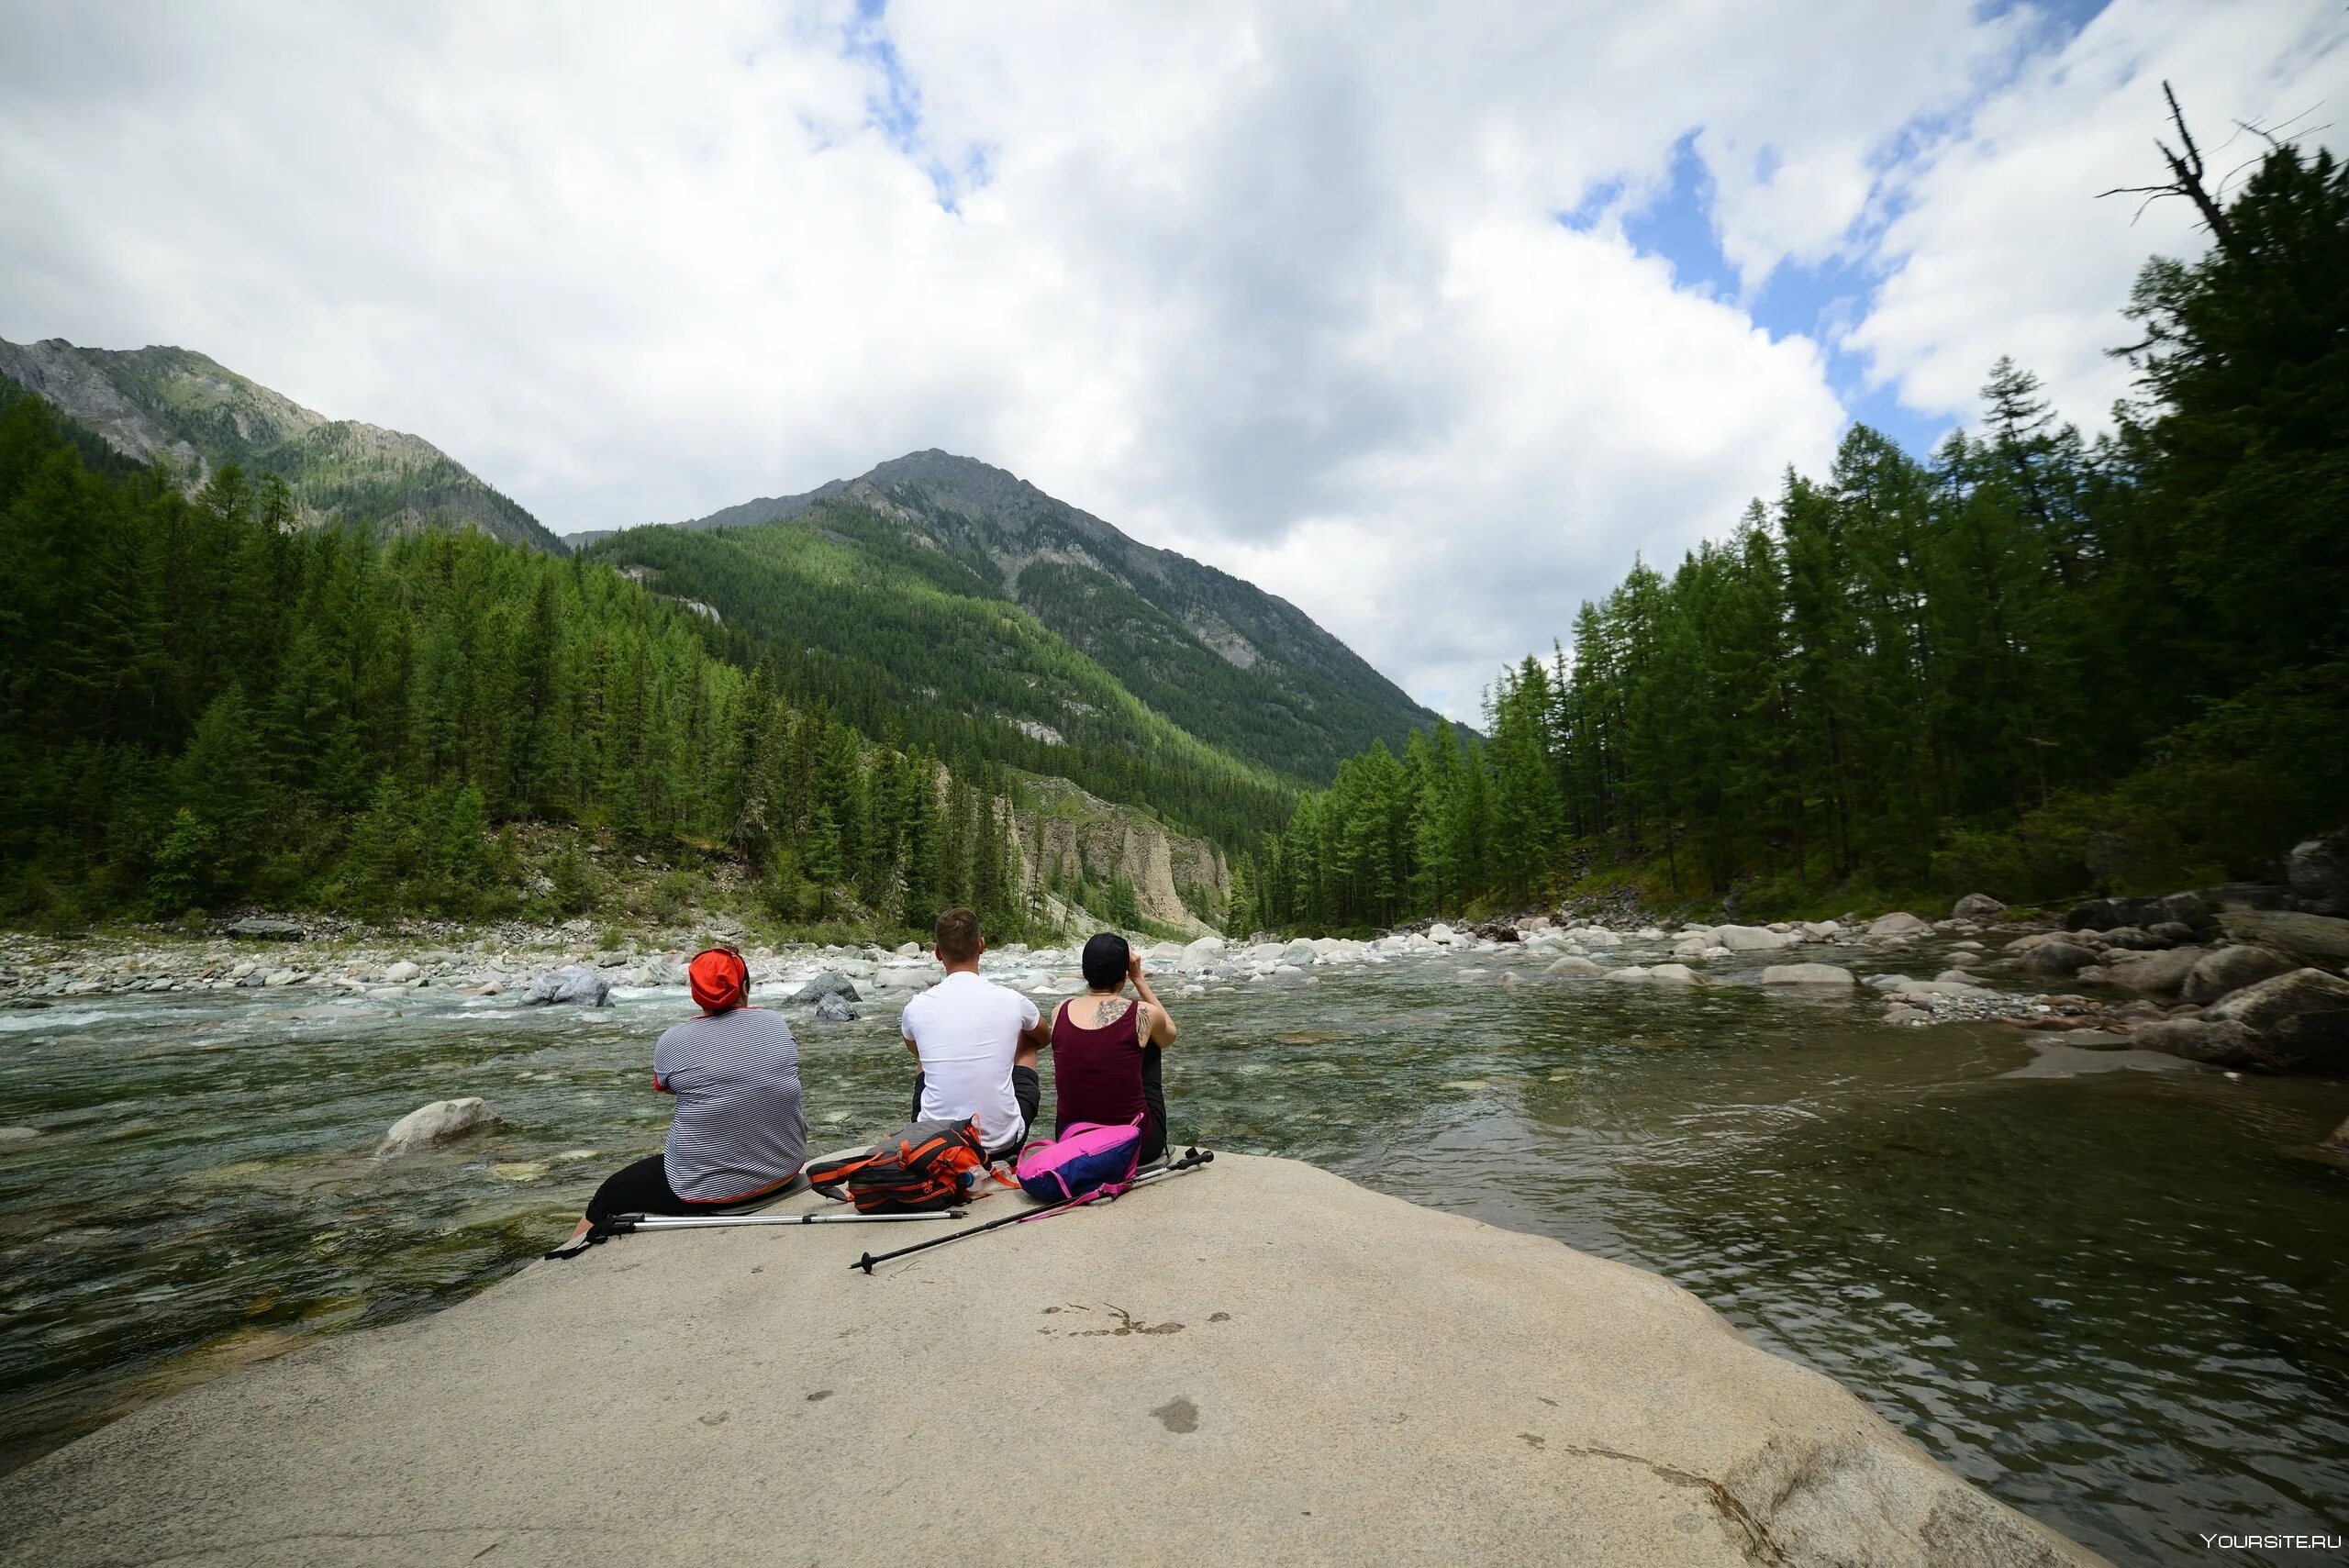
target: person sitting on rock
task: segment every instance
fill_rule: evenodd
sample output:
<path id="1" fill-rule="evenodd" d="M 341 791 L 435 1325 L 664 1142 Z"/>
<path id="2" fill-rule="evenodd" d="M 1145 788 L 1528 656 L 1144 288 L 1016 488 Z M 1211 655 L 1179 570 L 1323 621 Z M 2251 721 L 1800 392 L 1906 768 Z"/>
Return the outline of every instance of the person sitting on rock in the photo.
<path id="1" fill-rule="evenodd" d="M 713 1212 L 772 1198 L 795 1179 L 805 1159 L 806 1130 L 796 1041 L 786 1021 L 774 1013 L 747 1006 L 750 971 L 739 951 L 714 947 L 696 955 L 688 967 L 689 989 L 702 1015 L 674 1025 L 660 1036 L 653 1053 L 653 1087 L 675 1096 L 677 1106 L 662 1151 L 626 1165 L 605 1181 L 590 1201 L 573 1240 L 619 1214 L 685 1215 Z"/>
<path id="2" fill-rule="evenodd" d="M 1037 1054 L 1048 1038 L 1034 1003 L 1019 993 L 982 979 L 977 969 L 985 945 L 976 915 L 956 906 L 938 916 L 934 954 L 946 972 L 944 979 L 907 1004 L 900 1018 L 903 1044 L 920 1064 L 915 1079 L 913 1120 L 963 1120 L 976 1117 L 990 1161 L 1015 1156 L 1025 1141 L 1041 1102 Z"/>
<path id="3" fill-rule="evenodd" d="M 1122 936 L 1106 931 L 1088 940 L 1080 962 L 1089 993 L 1057 1005 L 1049 1032 L 1056 1073 L 1056 1138 L 1075 1123 L 1124 1124 L 1146 1115 L 1140 1157 L 1146 1165 L 1163 1158 L 1168 1147 L 1167 1115 L 1161 1076 L 1161 1049 L 1176 1039 L 1178 1028 L 1148 983 L 1141 957 Z M 1122 995 L 1129 981 L 1136 991 L 1136 1000 Z"/>

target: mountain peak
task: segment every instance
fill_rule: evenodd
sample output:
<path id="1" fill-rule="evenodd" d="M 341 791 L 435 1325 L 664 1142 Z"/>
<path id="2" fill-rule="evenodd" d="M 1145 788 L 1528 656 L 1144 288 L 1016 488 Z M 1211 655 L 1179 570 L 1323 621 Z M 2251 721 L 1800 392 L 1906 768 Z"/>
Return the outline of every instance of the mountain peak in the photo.
<path id="1" fill-rule="evenodd" d="M 54 338 L 21 345 L 0 340 L 0 374 L 21 384 L 136 462 L 159 464 L 191 490 L 228 462 L 285 479 L 305 524 L 360 527 L 382 534 L 407 534 L 436 527 L 473 529 L 528 547 L 563 554 L 567 548 L 529 514 L 421 437 L 357 421 L 331 419 L 193 350 L 165 344 L 124 350 L 85 348 Z"/>

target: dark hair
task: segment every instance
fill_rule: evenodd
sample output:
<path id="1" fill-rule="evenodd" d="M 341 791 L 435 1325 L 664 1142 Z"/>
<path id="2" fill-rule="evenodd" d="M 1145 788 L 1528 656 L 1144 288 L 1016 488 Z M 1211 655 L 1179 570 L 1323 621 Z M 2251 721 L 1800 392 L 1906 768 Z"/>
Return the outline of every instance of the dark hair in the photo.
<path id="1" fill-rule="evenodd" d="M 1096 990 L 1111 991 L 1119 988 L 1128 977 L 1130 950 L 1126 938 L 1114 932 L 1103 932 L 1091 938 L 1082 951 L 1081 968 L 1088 985 Z"/>
<path id="2" fill-rule="evenodd" d="M 978 918 L 971 909 L 956 906 L 939 914 L 935 927 L 936 949 L 946 962 L 953 963 L 970 962 L 979 956 L 983 940 Z"/>

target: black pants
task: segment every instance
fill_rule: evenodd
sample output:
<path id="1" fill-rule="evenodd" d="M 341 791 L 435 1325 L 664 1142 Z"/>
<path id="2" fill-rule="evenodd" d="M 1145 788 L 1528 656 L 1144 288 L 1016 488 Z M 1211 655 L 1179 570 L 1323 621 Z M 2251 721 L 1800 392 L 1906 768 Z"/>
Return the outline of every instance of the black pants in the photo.
<path id="1" fill-rule="evenodd" d="M 1019 1138 L 999 1148 L 986 1151 L 990 1162 L 1016 1157 L 1034 1131 L 1041 1104 L 1041 1081 L 1037 1069 L 1016 1064 L 1010 1071 L 1015 1100 L 1022 1115 L 1023 1131 Z M 918 1121 L 922 1118 L 921 1101 L 927 1074 L 918 1071 L 915 1080 L 909 1120 Z"/>
<path id="2" fill-rule="evenodd" d="M 1169 1148 L 1168 1116 L 1162 1079 L 1161 1049 L 1155 1042 L 1142 1046 L 1142 1085 L 1146 1117 L 1138 1159 L 1141 1165 L 1148 1166 L 1164 1157 Z M 1056 1118 L 1055 1137 L 1061 1136 L 1066 1123 Z"/>
<path id="3" fill-rule="evenodd" d="M 774 1187 L 725 1203 L 686 1199 L 675 1194 L 665 1174 L 664 1154 L 657 1152 L 621 1168 L 601 1184 L 585 1207 L 586 1218 L 598 1225 L 619 1214 L 681 1215 L 723 1213 L 747 1206 L 771 1202 L 796 1184 L 797 1177 Z"/>

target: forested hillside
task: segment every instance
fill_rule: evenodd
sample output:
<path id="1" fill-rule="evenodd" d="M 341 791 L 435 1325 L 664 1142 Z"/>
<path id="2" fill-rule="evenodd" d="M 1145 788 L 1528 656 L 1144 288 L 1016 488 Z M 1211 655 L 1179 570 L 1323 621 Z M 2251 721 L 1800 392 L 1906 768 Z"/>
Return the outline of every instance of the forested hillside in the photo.
<path id="1" fill-rule="evenodd" d="M 1015 852 L 989 804 L 1002 781 L 962 778 L 941 792 L 937 756 L 924 746 L 874 746 L 824 706 L 785 702 L 765 673 L 729 664 L 710 647 L 708 624 L 602 566 L 527 551 L 474 534 L 440 531 L 381 543 L 353 530 L 287 528 L 287 494 L 224 465 L 190 498 L 162 468 L 132 466 L 37 399 L 0 387 L 0 915 L 69 926 L 105 914 L 171 917 L 250 898 L 378 911 L 570 914 L 594 902 L 597 874 L 573 838 L 546 863 L 526 863 L 512 822 L 572 823 L 676 865 L 723 854 L 750 866 L 774 918 L 919 925 L 946 902 L 973 902 L 1002 926 L 1027 913 L 1014 884 Z"/>
<path id="2" fill-rule="evenodd" d="M 192 492 L 225 465 L 237 464 L 257 484 L 273 474 L 287 491 L 280 508 L 303 526 L 340 525 L 383 537 L 417 533 L 434 527 L 471 530 L 556 554 L 568 549 L 523 508 L 421 438 L 355 421 L 330 419 L 192 350 L 162 346 L 119 351 L 81 348 L 58 339 L 23 345 L 0 341 L 0 374 L 36 393 L 123 456 L 160 465 Z"/>
<path id="3" fill-rule="evenodd" d="M 895 563 L 909 550 L 963 567 L 950 591 L 1019 604 L 1052 632 L 1101 666 L 1152 709 L 1210 745 L 1304 783 L 1327 783 L 1341 760 L 1378 739 L 1396 746 L 1437 719 L 1302 612 L 1255 586 L 1172 551 L 1151 548 L 1001 469 L 941 451 L 926 450 L 886 462 L 855 481 L 835 481 L 806 495 L 753 500 L 678 527 L 696 533 L 785 522 L 846 535 Z M 604 547 L 633 561 L 655 534 L 637 529 Z M 1061 731 L 1073 715 L 1048 710 L 1033 717 Z M 865 516 L 853 528 L 841 523 L 852 506 Z M 828 635 L 837 623 L 819 617 L 810 629 Z M 820 617 L 827 607 L 818 600 L 805 607 Z M 610 538 L 582 535 L 577 544 Z"/>
<path id="4" fill-rule="evenodd" d="M 590 554 L 642 572 L 661 593 L 716 606 L 722 617 L 724 644 L 739 661 L 772 668 L 779 688 L 797 702 L 824 702 L 867 732 L 929 746 L 942 755 L 1064 777 L 1108 799 L 1148 807 L 1172 821 L 1235 845 L 1285 820 L 1295 787 L 1197 739 L 1138 700 L 1114 675 L 1052 633 L 1027 611 L 993 594 L 967 562 L 907 540 L 888 519 L 851 503 L 826 501 L 790 522 L 712 532 L 645 528 L 612 538 Z"/>
<path id="5" fill-rule="evenodd" d="M 1666 573 L 1641 562 L 1605 600 L 1584 606 L 1563 646 L 1505 673 L 1488 696 L 1489 745 L 1412 741 L 1399 759 L 1381 745 L 1347 762 L 1331 790 L 1307 799 L 1256 866 L 1257 917 L 1289 926 L 1354 926 L 1556 894 L 1595 865 L 1618 868 L 1661 898 L 1698 903 L 1738 892 L 1749 914 L 1819 906 L 1863 890 L 1984 890 L 2009 900 L 2171 888 L 2261 873 L 2297 836 L 2349 819 L 2349 177 L 2330 153 L 2277 149 L 2218 216 L 2205 257 L 2148 263 L 2127 308 L 2141 395 L 2110 437 L 2088 444 L 2048 409 L 2030 375 L 2003 361 L 1991 373 L 1981 423 L 1918 462 L 1872 429 L 1854 428 L 1823 479 L 1789 474 L 1778 495 Z"/>

